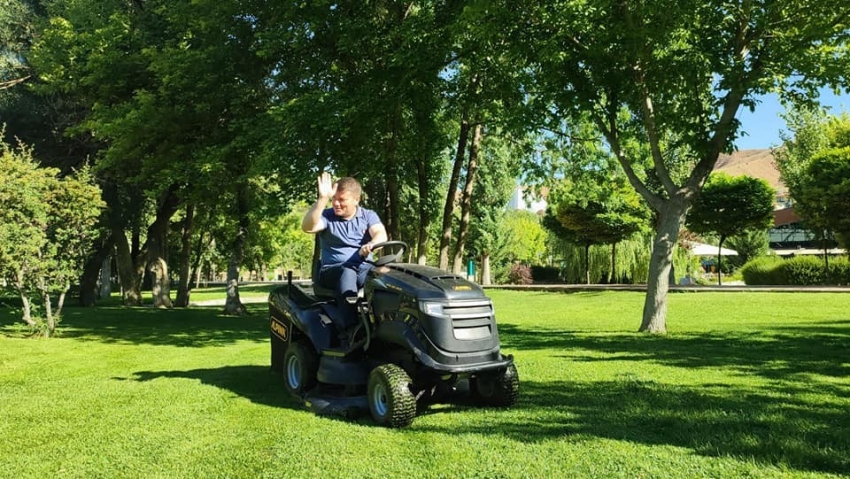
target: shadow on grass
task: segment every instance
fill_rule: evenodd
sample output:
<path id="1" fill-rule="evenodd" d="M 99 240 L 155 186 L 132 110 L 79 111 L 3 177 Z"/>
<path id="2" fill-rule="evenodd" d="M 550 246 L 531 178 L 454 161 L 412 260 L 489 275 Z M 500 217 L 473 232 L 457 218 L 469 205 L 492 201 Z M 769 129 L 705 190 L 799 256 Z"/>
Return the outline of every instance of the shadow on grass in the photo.
<path id="1" fill-rule="evenodd" d="M 267 342 L 269 337 L 268 320 L 265 304 L 246 305 L 250 314 L 242 317 L 222 315 L 222 307 L 196 307 L 185 309 L 160 310 L 142 307 L 134 308 L 122 307 L 66 308 L 58 328 L 59 337 L 108 343 L 120 343 L 166 345 L 189 347 L 220 346 L 244 340 Z M 0 320 L 0 334 L 13 332 L 20 321 L 14 317 L 8 326 Z"/>
<path id="2" fill-rule="evenodd" d="M 503 346 L 520 351 L 551 349 L 563 351 L 563 356 L 574 361 L 600 362 L 615 361 L 650 361 L 665 365 L 687 368 L 710 368 L 727 367 L 741 372 L 779 380 L 793 380 L 794 376 L 815 374 L 837 378 L 847 378 L 850 374 L 850 319 L 811 324 L 798 328 L 785 327 L 761 332 L 739 331 L 671 334 L 664 336 L 647 335 L 636 333 L 576 333 L 568 331 L 530 330 L 507 324 L 499 325 Z"/>
<path id="3" fill-rule="evenodd" d="M 282 379 L 271 372 L 269 366 L 249 365 L 242 365 L 180 371 L 146 371 L 136 372 L 132 378 L 118 378 L 145 382 L 162 378 L 181 378 L 197 380 L 203 384 L 217 387 L 231 392 L 241 397 L 246 398 L 255 403 L 276 407 L 283 407 L 300 410 L 306 410 L 303 402 L 291 396 L 282 384 Z"/>
<path id="4" fill-rule="evenodd" d="M 521 383 L 521 397 L 515 411 L 489 416 L 487 421 L 476 424 L 436 426 L 421 426 L 417 428 L 449 434 L 469 433 L 506 436 L 521 442 L 546 441 L 556 439 L 580 441 L 598 437 L 649 445 L 684 447 L 704 456 L 727 457 L 799 470 L 838 473 L 850 473 L 850 420 L 843 407 L 836 405 L 817 406 L 790 398 L 724 386 L 702 387 L 669 386 L 649 381 L 627 379 L 589 383 L 525 381 Z"/>
<path id="5" fill-rule="evenodd" d="M 518 352 L 552 348 L 557 356 L 573 361 L 588 362 L 628 361 L 638 365 L 646 361 L 686 369 L 727 369 L 738 375 L 751 375 L 768 379 L 742 385 L 736 383 L 689 386 L 670 385 L 626 377 L 621 380 L 586 383 L 522 381 L 520 409 L 529 410 L 501 423 L 469 428 L 469 432 L 486 433 L 491 430 L 523 440 L 542 440 L 565 435 L 603 437 L 654 445 L 686 447 L 706 456 L 730 456 L 795 469 L 850 474 L 850 415 L 846 414 L 850 391 L 850 320 L 839 320 L 794 327 L 774 328 L 764 332 L 714 332 L 653 336 L 634 333 L 618 334 L 528 330 L 512 325 L 499 325 L 504 345 Z"/>
<path id="6" fill-rule="evenodd" d="M 756 390 L 721 385 L 706 387 L 671 386 L 655 382 L 624 378 L 619 380 L 585 383 L 563 381 L 545 382 L 523 381 L 520 400 L 513 409 L 490 415 L 486 421 L 460 424 L 447 418 L 444 425 L 415 424 L 415 430 L 456 436 L 460 434 L 499 435 L 521 442 L 564 440 L 577 442 L 598 438 L 626 441 L 652 446 L 669 446 L 687 448 L 700 455 L 715 457 L 729 457 L 782 468 L 843 474 L 850 472 L 850 421 L 844 408 L 838 405 L 814 405 L 785 395 L 772 395 Z M 227 390 L 260 404 L 297 410 L 306 410 L 301 402 L 291 397 L 265 366 L 229 366 L 225 367 L 182 371 L 144 371 L 135 373 L 131 380 L 150 381 L 162 378 L 187 378 Z M 472 410 L 471 406 L 461 404 L 447 410 L 456 411 Z M 423 412 L 429 415 L 440 415 L 445 409 Z"/>

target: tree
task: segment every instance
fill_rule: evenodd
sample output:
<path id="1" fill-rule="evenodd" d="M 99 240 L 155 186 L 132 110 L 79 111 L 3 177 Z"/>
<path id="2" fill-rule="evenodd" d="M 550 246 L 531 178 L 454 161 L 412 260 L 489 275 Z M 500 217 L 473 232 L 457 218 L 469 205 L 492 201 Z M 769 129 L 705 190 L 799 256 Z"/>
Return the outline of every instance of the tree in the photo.
<path id="1" fill-rule="evenodd" d="M 850 145 L 840 148 L 830 148 L 817 153 L 812 159 L 806 170 L 795 206 L 796 210 L 805 221 L 807 225 L 834 232 L 844 247 L 850 246 L 850 214 L 846 205 L 850 202 Z"/>
<path id="2" fill-rule="evenodd" d="M 769 250 L 769 234 L 768 230 L 748 230 L 741 233 L 730 236 L 727 240 L 730 248 L 734 250 L 739 254 L 728 259 L 737 267 L 742 266 L 753 259 L 766 255 Z"/>
<path id="3" fill-rule="evenodd" d="M 719 238 L 718 251 L 718 271 L 719 273 L 722 258 L 720 251 L 726 239 L 732 236 L 741 234 L 751 230 L 766 230 L 771 226 L 773 218 L 773 208 L 776 191 L 764 180 L 746 176 L 733 177 L 721 172 L 715 172 L 710 175 L 699 196 L 693 202 L 686 218 L 686 225 L 693 232 L 699 234 L 717 234 Z M 718 274 L 718 284 L 722 284 L 721 274 Z"/>
<path id="4" fill-rule="evenodd" d="M 92 178 L 87 170 L 81 171 L 77 177 L 59 178 L 55 168 L 40 168 L 27 147 L 14 150 L 5 143 L 0 143 L 0 277 L 22 298 L 22 321 L 47 336 L 52 335 L 60 318 L 66 293 L 80 275 L 88 251 L 97 235 L 95 225 L 103 205 L 98 188 L 92 184 Z M 34 316 L 33 309 L 37 305 L 44 314 L 43 318 Z M 58 295 L 55 310 L 51 299 Z"/>
<path id="5" fill-rule="evenodd" d="M 834 229 L 842 227 L 843 208 L 837 207 L 836 201 L 842 201 L 842 184 L 845 180 L 842 150 L 850 146 L 850 118 L 845 114 L 837 117 L 828 115 L 820 108 L 802 105 L 785 114 L 792 134 L 783 135 L 783 147 L 775 150 L 776 162 L 783 181 L 788 187 L 796 211 L 823 246 L 825 268 L 829 270 L 829 258 L 826 251 L 835 234 L 846 244 L 848 232 Z"/>
<path id="6" fill-rule="evenodd" d="M 667 296 L 674 246 L 691 201 L 696 197 L 720 155 L 732 150 L 740 126 L 735 117 L 740 107 L 755 108 L 757 95 L 776 90 L 802 97 L 814 97 L 820 85 L 847 86 L 846 38 L 849 7 L 836 8 L 835 3 L 825 0 L 792 5 L 784 2 L 745 2 L 741 4 L 718 1 L 640 2 L 602 1 L 589 8 L 586 2 L 561 1 L 506 3 L 499 21 L 482 25 L 476 32 L 508 38 L 519 63 L 534 70 L 540 108 L 566 119 L 589 114 L 634 187 L 652 208 L 656 219 L 649 278 L 640 331 L 666 333 Z M 684 163 L 683 178 L 672 173 Z M 631 148 L 635 143 L 648 145 L 648 150 Z"/>
<path id="7" fill-rule="evenodd" d="M 541 218 L 538 214 L 523 210 L 510 210 L 505 213 L 503 223 L 505 242 L 501 255 L 503 259 L 510 262 L 519 261 L 531 264 L 539 264 L 546 250 L 546 232 L 541 223 Z"/>
<path id="8" fill-rule="evenodd" d="M 483 141 L 480 154 L 482 158 L 471 198 L 471 207 L 469 224 L 468 255 L 478 260 L 481 268 L 481 282 L 485 285 L 491 284 L 491 268 L 500 266 L 511 259 L 513 249 L 518 248 L 522 249 L 528 243 L 520 243 L 521 232 L 515 232 L 518 227 L 516 217 L 524 212 L 533 217 L 530 221 L 522 223 L 530 227 L 528 234 L 540 231 L 539 220 L 531 213 L 526 212 L 506 211 L 505 207 L 516 186 L 516 178 L 519 174 L 519 159 L 522 154 L 522 143 L 503 134 L 488 135 Z M 526 251 L 519 251 L 517 256 L 527 260 Z"/>
<path id="9" fill-rule="evenodd" d="M 597 244 L 608 244 L 612 246 L 611 259 L 611 278 L 616 278 L 616 244 L 643 229 L 647 221 L 646 209 L 637 194 L 622 181 L 602 182 L 603 178 L 596 174 L 578 178 L 579 182 L 565 181 L 550 193 L 550 206 L 547 210 L 544 225 L 557 236 L 583 246 L 585 259 L 584 270 L 586 283 L 590 285 L 590 246 Z"/>

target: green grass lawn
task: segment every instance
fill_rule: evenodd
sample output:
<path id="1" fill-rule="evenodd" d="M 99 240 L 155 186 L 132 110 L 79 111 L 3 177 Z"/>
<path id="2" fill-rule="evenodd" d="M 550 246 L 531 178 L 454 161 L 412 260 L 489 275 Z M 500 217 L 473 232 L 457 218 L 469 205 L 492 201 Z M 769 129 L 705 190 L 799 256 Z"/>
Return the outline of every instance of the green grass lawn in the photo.
<path id="1" fill-rule="evenodd" d="M 502 410 L 443 404 L 428 408 L 404 431 L 375 427 L 368 418 L 352 421 L 315 416 L 287 394 L 278 378 L 269 374 L 267 318 L 263 304 L 249 305 L 252 315 L 244 318 L 221 317 L 219 307 L 164 311 L 113 306 L 67 310 L 57 339 L 24 339 L 8 308 L 0 308 L 0 477 L 165 477 L 449 477 L 683 477 L 836 477 L 850 475 L 850 295 L 835 293 L 753 293 L 717 292 L 670 294 L 667 337 L 637 334 L 644 294 L 631 292 L 547 293 L 489 290 L 496 304 L 503 348 L 515 356 L 521 379 L 521 396 L 516 408 Z"/>

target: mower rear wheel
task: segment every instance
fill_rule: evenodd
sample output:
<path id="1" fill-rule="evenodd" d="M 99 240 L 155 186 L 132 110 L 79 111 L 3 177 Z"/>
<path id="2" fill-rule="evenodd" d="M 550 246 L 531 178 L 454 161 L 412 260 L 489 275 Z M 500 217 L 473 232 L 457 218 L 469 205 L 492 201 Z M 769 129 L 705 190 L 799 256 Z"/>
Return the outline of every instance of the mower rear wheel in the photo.
<path id="1" fill-rule="evenodd" d="M 369 376 L 368 382 L 367 397 L 370 411 L 373 418 L 378 424 L 393 428 L 401 428 L 411 424 L 416 414 L 416 400 L 410 389 L 411 380 L 407 373 L 400 367 L 394 364 L 384 364 L 373 369 Z"/>
<path id="2" fill-rule="evenodd" d="M 482 374 L 471 379 L 471 391 L 476 402 L 482 405 L 500 407 L 509 407 L 515 404 L 519 395 L 519 382 L 518 373 L 514 364 L 512 362 L 506 369 L 495 374 Z"/>
<path id="3" fill-rule="evenodd" d="M 317 354 L 310 344 L 303 341 L 292 341 L 287 348 L 284 358 L 284 363 L 283 374 L 285 386 L 290 393 L 298 396 L 302 396 L 315 386 L 319 360 Z"/>

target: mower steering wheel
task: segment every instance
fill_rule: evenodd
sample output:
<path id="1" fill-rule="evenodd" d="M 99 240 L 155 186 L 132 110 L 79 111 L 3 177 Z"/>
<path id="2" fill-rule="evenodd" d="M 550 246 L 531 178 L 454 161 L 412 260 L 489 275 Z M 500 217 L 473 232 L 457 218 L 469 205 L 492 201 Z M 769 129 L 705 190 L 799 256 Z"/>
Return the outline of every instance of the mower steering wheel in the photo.
<path id="1" fill-rule="evenodd" d="M 372 249 L 373 252 L 384 247 L 391 246 L 402 246 L 396 253 L 386 255 L 374 260 L 368 261 L 375 266 L 382 266 L 387 264 L 396 262 L 401 259 L 408 249 L 408 245 L 402 241 L 389 241 L 375 244 Z"/>

